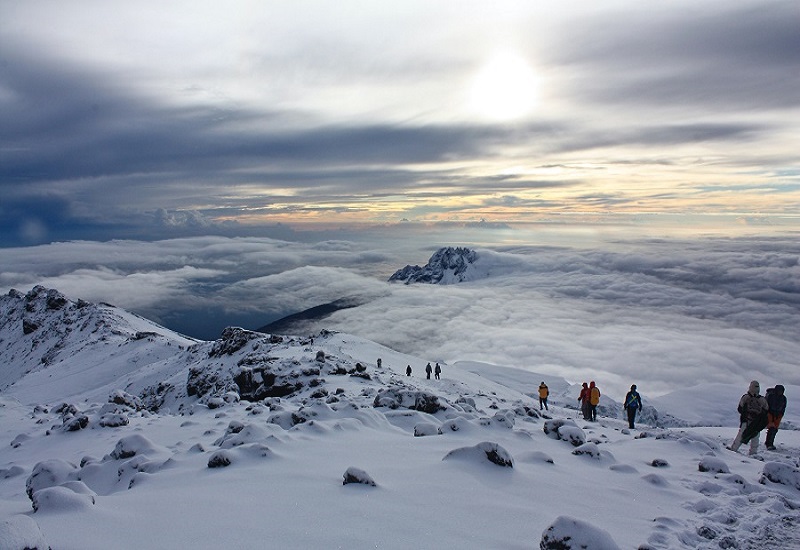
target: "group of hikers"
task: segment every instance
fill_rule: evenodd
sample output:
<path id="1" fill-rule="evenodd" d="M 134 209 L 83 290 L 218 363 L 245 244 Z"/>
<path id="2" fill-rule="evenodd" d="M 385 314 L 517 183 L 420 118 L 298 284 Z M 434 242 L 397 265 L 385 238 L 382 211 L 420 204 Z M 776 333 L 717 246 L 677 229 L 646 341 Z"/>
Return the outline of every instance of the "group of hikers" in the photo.
<path id="1" fill-rule="evenodd" d="M 749 444 L 749 454 L 753 456 L 757 452 L 760 432 L 767 427 L 767 432 L 765 444 L 768 450 L 775 450 L 774 440 L 777 433 L 786 408 L 787 400 L 785 396 L 785 387 L 779 384 L 767 390 L 765 396 L 760 395 L 760 386 L 758 381 L 752 380 L 747 392 L 741 397 L 737 409 L 740 415 L 740 428 L 734 440 L 728 449 L 737 452 L 742 444 Z"/>
<path id="2" fill-rule="evenodd" d="M 601 394 L 599 388 L 593 380 L 589 383 L 584 382 L 578 399 L 581 404 L 581 409 L 584 420 L 593 421 L 597 421 L 597 407 L 599 403 Z M 636 390 L 637 385 L 632 385 L 625 398 L 624 404 L 630 428 L 633 429 L 636 413 L 642 411 L 642 403 L 640 395 Z M 543 380 L 538 389 L 540 410 L 549 410 L 547 400 L 549 396 L 549 388 Z"/>
<path id="3" fill-rule="evenodd" d="M 749 443 L 751 456 L 757 452 L 760 432 L 766 427 L 767 433 L 765 444 L 768 450 L 775 450 L 774 440 L 787 405 L 784 386 L 779 384 L 767 390 L 766 396 L 760 396 L 760 384 L 754 380 L 750 384 L 747 392 L 741 397 L 737 409 L 740 415 L 740 428 L 732 444 L 727 449 L 737 452 L 741 445 Z M 599 404 L 601 393 L 594 380 L 588 383 L 584 382 L 578 398 L 584 420 L 595 422 L 597 418 L 597 408 Z M 637 390 L 637 386 L 632 384 L 624 399 L 623 406 L 627 416 L 629 428 L 634 430 L 636 414 L 641 412 L 643 407 L 641 397 Z M 548 404 L 549 388 L 543 380 L 538 388 L 539 404 L 540 410 L 549 410 Z M 426 378 L 430 379 L 432 373 L 438 381 L 442 370 L 437 361 L 434 368 L 429 361 L 425 368 Z M 405 374 L 410 377 L 413 369 L 408 364 Z"/>
<path id="4" fill-rule="evenodd" d="M 737 409 L 740 415 L 740 428 L 735 439 L 728 449 L 736 452 L 742 444 L 750 444 L 749 454 L 754 455 L 757 451 L 760 433 L 765 427 L 767 431 L 765 445 L 768 450 L 775 450 L 774 441 L 787 405 L 784 386 L 779 384 L 767 390 L 765 396 L 760 396 L 760 384 L 754 380 L 740 400 Z M 578 399 L 584 420 L 597 421 L 597 409 L 601 393 L 595 382 L 584 382 Z M 642 399 L 634 383 L 624 398 L 623 407 L 626 412 L 629 428 L 634 430 L 636 414 L 642 411 Z M 547 402 L 549 395 L 549 387 L 542 381 L 538 389 L 540 410 L 549 410 Z"/>
<path id="5" fill-rule="evenodd" d="M 441 367 L 437 361 L 434 368 L 432 367 L 430 362 L 428 362 L 425 368 L 426 376 L 427 380 L 431 378 L 431 374 L 433 373 L 436 380 L 440 379 L 440 375 L 442 371 Z M 406 369 L 406 375 L 410 377 L 412 373 L 412 369 L 409 364 Z"/>

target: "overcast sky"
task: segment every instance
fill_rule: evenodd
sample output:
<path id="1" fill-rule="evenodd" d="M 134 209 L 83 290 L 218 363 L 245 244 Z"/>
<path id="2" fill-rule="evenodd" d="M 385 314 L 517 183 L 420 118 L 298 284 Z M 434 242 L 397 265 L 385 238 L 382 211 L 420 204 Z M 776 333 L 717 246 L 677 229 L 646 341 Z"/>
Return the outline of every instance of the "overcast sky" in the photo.
<path id="1" fill-rule="evenodd" d="M 327 2 L 83 1 L 58 2 L 0 0 L 0 247 L 75 239 L 158 238 L 196 234 L 284 236 L 317 224 L 334 227 L 412 222 L 541 222 L 565 216 L 666 214 L 723 215 L 746 223 L 795 224 L 800 216 L 800 93 L 800 5 L 797 1 L 610 2 Z"/>

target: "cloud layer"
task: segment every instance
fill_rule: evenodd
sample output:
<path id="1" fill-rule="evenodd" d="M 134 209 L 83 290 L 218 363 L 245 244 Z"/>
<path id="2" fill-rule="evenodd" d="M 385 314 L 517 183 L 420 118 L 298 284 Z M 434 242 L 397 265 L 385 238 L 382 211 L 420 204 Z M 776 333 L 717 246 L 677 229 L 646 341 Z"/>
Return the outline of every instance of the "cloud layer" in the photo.
<path id="1" fill-rule="evenodd" d="M 591 378 L 619 392 L 634 382 L 653 395 L 700 383 L 762 380 L 762 384 L 800 382 L 795 364 L 800 349 L 795 325 L 800 311 L 800 249 L 795 238 L 755 238 L 676 240 L 626 240 L 588 247 L 506 245 L 478 248 L 481 260 L 492 266 L 490 279 L 448 286 L 388 284 L 389 274 L 408 263 L 423 264 L 437 245 L 402 234 L 384 242 L 328 241 L 307 244 L 269 239 L 209 237 L 150 242 L 130 241 L 57 243 L 52 245 L 4 250 L 0 258 L 0 290 L 27 289 L 38 283 L 57 288 L 74 298 L 111 302 L 156 320 L 176 330 L 212 339 L 228 324 L 256 328 L 282 316 L 345 297 L 360 297 L 365 305 L 337 312 L 325 321 L 308 325 L 309 333 L 325 328 L 356 334 L 423 358 L 445 362 L 471 359 L 562 376 L 575 383 Z"/>

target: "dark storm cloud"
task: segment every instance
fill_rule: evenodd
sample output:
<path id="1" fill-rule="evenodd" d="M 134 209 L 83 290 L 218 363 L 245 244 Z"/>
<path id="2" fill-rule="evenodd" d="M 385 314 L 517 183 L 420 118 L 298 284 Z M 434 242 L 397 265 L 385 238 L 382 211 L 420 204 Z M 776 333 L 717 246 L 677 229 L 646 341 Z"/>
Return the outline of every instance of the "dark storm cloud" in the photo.
<path id="1" fill-rule="evenodd" d="M 11 99 L 0 103 L 4 122 L 0 132 L 4 160 L 0 173 L 0 182 L 54 181 L 152 173 L 166 180 L 223 173 L 232 168 L 245 169 L 271 163 L 307 163 L 311 175 L 314 166 L 334 167 L 383 163 L 391 165 L 432 162 L 477 156 L 488 148 L 517 139 L 515 132 L 499 128 L 472 126 L 398 126 L 394 125 L 328 126 L 299 130 L 284 130 L 277 114 L 214 108 L 166 107 L 119 90 L 114 80 L 83 70 L 41 61 L 7 56 L 0 84 L 11 91 Z M 546 127 L 527 129 L 524 137 L 551 131 Z M 251 128 L 256 124 L 260 127 L 258 133 Z"/>
<path id="2" fill-rule="evenodd" d="M 797 31 L 797 23 L 800 19 L 800 4 L 792 1 L 762 3 L 744 8 L 722 2 L 713 10 L 665 10 L 650 6 L 641 10 L 632 10 L 572 22 L 559 34 L 558 45 L 550 50 L 561 65 L 589 68 L 589 72 L 578 78 L 571 92 L 587 100 L 652 105 L 663 109 L 664 105 L 709 107 L 714 111 L 727 108 L 753 109 L 797 107 L 800 97 L 795 91 L 800 85 L 800 35 Z"/>

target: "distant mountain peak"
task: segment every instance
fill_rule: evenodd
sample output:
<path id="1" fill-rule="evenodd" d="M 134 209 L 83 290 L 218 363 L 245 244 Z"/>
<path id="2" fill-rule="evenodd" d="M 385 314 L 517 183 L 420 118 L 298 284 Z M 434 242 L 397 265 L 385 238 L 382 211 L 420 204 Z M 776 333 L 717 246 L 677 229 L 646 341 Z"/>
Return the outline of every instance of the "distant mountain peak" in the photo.
<path id="1" fill-rule="evenodd" d="M 397 271 L 389 278 L 390 282 L 399 281 L 409 284 L 414 283 L 447 284 L 462 282 L 472 279 L 474 274 L 472 268 L 478 258 L 478 254 L 474 250 L 464 247 L 443 247 L 434 253 L 424 267 L 408 265 Z"/>

